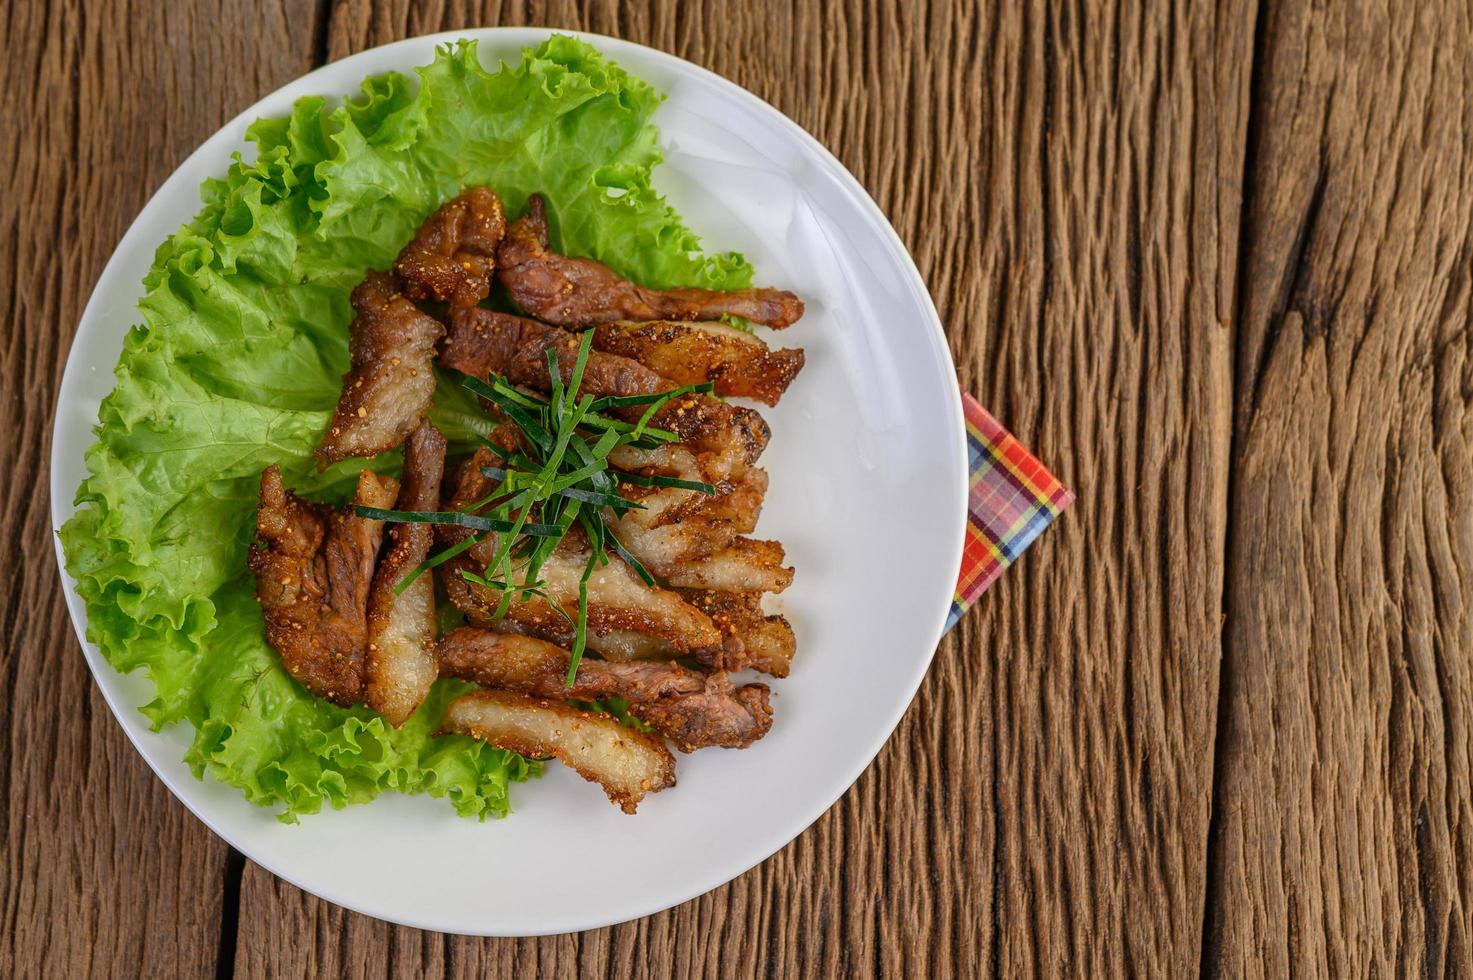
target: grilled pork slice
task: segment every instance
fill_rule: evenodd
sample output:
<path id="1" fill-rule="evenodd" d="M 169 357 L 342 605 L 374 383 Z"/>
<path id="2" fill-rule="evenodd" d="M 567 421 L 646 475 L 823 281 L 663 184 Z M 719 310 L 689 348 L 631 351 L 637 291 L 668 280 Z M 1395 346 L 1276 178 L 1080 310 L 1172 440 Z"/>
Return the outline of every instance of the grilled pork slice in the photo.
<path id="1" fill-rule="evenodd" d="M 723 638 L 707 618 L 668 590 L 646 585 L 625 563 L 612 556 L 609 564 L 594 570 L 588 582 L 587 647 L 599 652 L 605 648 L 604 636 L 632 633 L 667 645 L 677 656 L 696 656 L 723 648 Z M 574 629 L 565 616 L 575 616 L 578 604 L 578 585 L 589 558 L 586 544 L 574 530 L 544 563 L 540 571 L 546 597 L 515 598 L 503 618 L 521 632 L 569 645 L 574 640 Z M 482 574 L 491 549 L 482 544 L 448 563 L 445 581 L 449 597 L 473 623 L 487 625 L 497 622 L 494 613 L 501 599 L 501 589 L 468 582 L 458 573 L 463 567 Z M 521 567 L 513 565 L 513 582 L 520 582 Z"/>
<path id="2" fill-rule="evenodd" d="M 413 300 L 431 299 L 457 306 L 473 306 L 489 295 L 497 248 L 502 240 L 506 225 L 502 201 L 487 187 L 473 187 L 440 207 L 421 227 L 415 236 L 401 252 L 394 267 L 406 295 Z"/>
<path id="3" fill-rule="evenodd" d="M 800 349 L 773 349 L 757 336 L 719 322 L 689 323 L 666 321 L 623 321 L 598 325 L 595 329 L 594 346 L 598 350 L 635 360 L 664 377 L 684 385 L 711 381 L 721 396 L 749 397 L 774 406 L 804 364 L 804 352 Z"/>
<path id="4" fill-rule="evenodd" d="M 589 781 L 600 784 L 612 802 L 631 815 L 646 795 L 675 785 L 675 759 L 656 737 L 625 726 L 609 715 L 576 709 L 556 700 L 540 699 L 505 691 L 479 691 L 456 698 L 447 707 L 441 724 L 442 732 L 463 734 L 526 756 L 554 756 Z"/>
<path id="5" fill-rule="evenodd" d="M 784 551 L 780 542 L 740 538 L 731 525 L 719 520 L 687 520 L 651 528 L 640 525 L 632 513 L 606 520 L 617 539 L 651 573 L 673 587 L 736 591 L 781 592 L 791 584 L 794 569 L 783 565 Z"/>
<path id="6" fill-rule="evenodd" d="M 365 702 L 397 728 L 410 717 L 428 693 L 436 677 L 435 655 L 436 621 L 433 576 L 421 575 L 396 595 L 401 580 L 428 557 L 433 544 L 433 530 L 428 524 L 396 523 L 389 528 L 390 545 L 374 577 L 368 611 L 368 640 L 365 664 Z M 438 510 L 446 441 L 436 427 L 425 421 L 406 442 L 402 485 L 396 505 L 399 510 L 428 511 Z"/>
<path id="7" fill-rule="evenodd" d="M 735 479 L 747 471 L 747 464 L 744 458 L 730 454 L 697 453 L 687 446 L 677 443 L 663 443 L 652 448 L 643 448 L 625 444 L 615 448 L 608 457 L 611 468 L 628 472 L 672 477 L 706 483 L 715 483 L 730 478 Z"/>
<path id="8" fill-rule="evenodd" d="M 741 640 L 741 661 L 730 664 L 729 669 L 748 667 L 778 677 L 787 677 L 796 648 L 796 640 L 791 626 L 784 616 L 765 614 L 761 607 L 761 593 L 699 590 L 680 590 L 683 598 L 707 614 L 721 631 Z"/>
<path id="9" fill-rule="evenodd" d="M 619 492 L 642 505 L 617 517 L 607 512 L 604 519 L 620 543 L 653 574 L 677 586 L 781 591 L 791 582 L 792 570 L 781 566 L 785 554 L 776 542 L 755 542 L 738 536 L 753 529 L 768 480 L 764 471 L 751 468 L 737 481 L 719 482 L 714 495 L 678 488 L 640 488 L 624 483 Z"/>
<path id="10" fill-rule="evenodd" d="M 772 714 L 766 684 L 749 684 L 737 689 L 724 672 L 704 674 L 673 663 L 639 662 L 619 663 L 582 659 L 571 687 L 565 685 L 570 656 L 567 650 L 541 640 L 469 627 L 455 630 L 441 640 L 439 650 L 441 672 L 489 688 L 509 690 L 538 697 L 589 700 L 614 695 L 627 699 L 632 713 L 672 740 L 682 752 L 708 746 L 744 748 L 763 736 L 771 726 Z"/>
<path id="11" fill-rule="evenodd" d="M 723 591 L 782 592 L 791 584 L 795 570 L 784 565 L 785 552 L 781 542 L 738 537 L 729 545 L 702 558 L 676 562 L 658 574 L 671 587 Z"/>
<path id="12" fill-rule="evenodd" d="M 248 566 L 256 579 L 256 593 L 263 612 L 268 643 L 277 650 L 288 673 L 314 694 L 346 707 L 362 699 L 368 596 L 383 532 L 383 522 L 356 517 L 350 508 L 335 508 L 298 498 L 284 488 L 278 467 L 270 466 L 262 474 L 257 521 L 257 539 L 249 549 Z M 360 474 L 353 503 L 377 507 L 392 507 L 398 489 L 395 481 L 366 471 Z"/>
<path id="13" fill-rule="evenodd" d="M 664 579 L 680 563 L 704 561 L 714 553 L 719 553 L 738 537 L 730 525 L 717 521 L 686 521 L 649 529 L 634 521 L 630 514 L 620 518 L 605 517 L 605 522 L 622 546 L 656 577 Z"/>
<path id="14" fill-rule="evenodd" d="M 803 304 L 793 293 L 772 289 L 754 289 L 726 292 L 687 288 L 659 291 L 636 286 L 596 260 L 563 256 L 550 250 L 545 205 L 540 195 L 531 196 L 525 214 L 508 229 L 497 255 L 498 276 L 520 308 L 543 320 L 565 326 L 577 327 L 620 320 L 717 320 L 729 314 L 781 329 L 790 325 L 802 316 Z"/>
<path id="15" fill-rule="evenodd" d="M 444 332 L 440 322 L 420 312 L 396 287 L 392 276 L 371 271 L 351 295 L 350 302 L 357 315 L 350 326 L 350 370 L 344 375 L 338 407 L 316 454 L 323 466 L 350 456 L 370 457 L 398 446 L 420 423 L 430 408 L 436 381 L 433 368 L 436 343 Z"/>
<path id="16" fill-rule="evenodd" d="M 687 489 L 659 487 L 647 488 L 624 482 L 620 486 L 620 494 L 639 503 L 642 508 L 627 515 L 644 527 L 653 528 L 688 522 L 725 522 L 737 534 L 749 533 L 754 529 L 768 484 L 767 472 L 759 468 L 750 468 L 734 480 L 715 482 L 713 486 L 716 492 L 711 495 Z"/>
<path id="17" fill-rule="evenodd" d="M 477 308 L 451 311 L 448 336 L 439 360 L 441 365 L 481 379 L 492 373 L 506 377 L 511 383 L 546 392 L 550 387 L 546 351 L 555 349 L 564 382 L 571 378 L 576 364 L 579 336 L 532 320 Z M 652 424 L 672 432 L 694 452 L 708 454 L 718 461 L 723 476 L 739 473 L 754 462 L 766 446 L 770 436 L 769 427 L 755 411 L 726 404 L 703 394 L 679 396 L 657 411 Z M 631 359 L 591 351 L 581 381 L 580 393 L 598 397 L 654 395 L 680 387 Z M 646 410 L 643 406 L 612 411 L 636 422 Z"/>
<path id="18" fill-rule="evenodd" d="M 701 519 L 726 521 L 740 534 L 748 534 L 754 530 L 768 486 L 768 476 L 765 470 L 753 467 L 734 479 L 716 484 L 717 494 L 709 496 L 702 494 L 690 503 L 690 512 Z"/>
<path id="19" fill-rule="evenodd" d="M 490 535 L 444 565 L 443 579 L 449 599 L 475 624 L 508 629 L 560 643 L 571 643 L 575 633 L 568 617 L 576 614 L 580 582 L 590 555 L 587 539 L 577 527 L 569 531 L 539 570 L 545 596 L 516 597 L 500 620 L 494 615 L 503 594 L 501 589 L 468 581 L 461 571 L 483 576 L 497 549 L 497 535 Z M 668 590 L 645 584 L 628 564 L 611 554 L 609 563 L 595 569 L 588 580 L 587 645 L 598 653 L 625 644 L 629 635 L 644 637 L 669 649 L 674 656 L 708 656 L 723 649 L 723 638 L 707 617 Z M 459 509 L 487 496 L 495 484 L 480 471 L 496 457 L 483 447 L 466 462 L 445 509 Z M 435 530 L 442 545 L 456 544 L 472 533 L 464 528 L 440 526 Z M 512 565 L 511 582 L 520 584 L 524 572 L 519 562 Z"/>

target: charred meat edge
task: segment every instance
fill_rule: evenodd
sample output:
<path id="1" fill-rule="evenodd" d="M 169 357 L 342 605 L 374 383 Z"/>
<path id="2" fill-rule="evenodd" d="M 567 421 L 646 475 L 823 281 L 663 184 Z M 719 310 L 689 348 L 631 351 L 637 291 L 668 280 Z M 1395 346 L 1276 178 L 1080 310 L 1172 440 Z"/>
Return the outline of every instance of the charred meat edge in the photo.
<path id="1" fill-rule="evenodd" d="M 506 229 L 504 208 L 499 196 L 487 187 L 477 185 L 444 204 L 423 223 L 415 236 L 400 253 L 394 267 L 406 295 L 413 300 L 432 300 L 457 306 L 474 306 L 489 295 L 497 251 Z"/>
<path id="2" fill-rule="evenodd" d="M 802 349 L 772 349 L 758 337 L 722 323 L 694 323 L 663 321 L 619 321 L 594 327 L 594 347 L 601 351 L 634 359 L 664 377 L 680 384 L 714 383 L 716 393 L 725 397 L 749 397 L 774 406 L 805 363 Z"/>
<path id="3" fill-rule="evenodd" d="M 497 255 L 498 276 L 520 308 L 533 316 L 562 326 L 577 327 L 620 320 L 718 320 L 729 314 L 781 330 L 803 316 L 803 303 L 788 291 L 764 288 L 724 292 L 694 288 L 678 288 L 662 291 L 637 286 L 597 260 L 564 256 L 550 250 L 546 206 L 540 195 L 531 195 L 525 214 L 509 227 Z"/>
<path id="4" fill-rule="evenodd" d="M 439 321 L 421 312 L 397 290 L 392 276 L 371 271 L 349 299 L 356 315 L 350 326 L 350 367 L 342 381 L 342 389 L 337 408 L 316 454 L 322 467 L 351 456 L 368 457 L 398 447 L 428 414 L 436 383 L 434 368 L 435 347 L 444 330 Z"/>
<path id="5" fill-rule="evenodd" d="M 450 312 L 449 329 L 440 359 L 441 366 L 482 379 L 493 373 L 505 377 L 510 383 L 545 392 L 551 388 L 546 351 L 556 350 L 563 381 L 571 378 L 579 346 L 578 335 L 525 318 L 477 308 Z M 705 395 L 689 394 L 674 398 L 656 413 L 652 424 L 672 432 L 690 451 L 719 458 L 721 478 L 735 477 L 755 462 L 771 438 L 767 423 L 752 409 L 730 405 Z M 597 397 L 659 394 L 680 387 L 631 359 L 594 351 L 589 354 L 579 392 Z M 636 422 L 645 408 L 612 409 L 611 413 Z"/>
<path id="6" fill-rule="evenodd" d="M 277 651 L 287 672 L 315 695 L 346 707 L 362 698 L 364 653 L 367 641 L 367 604 L 377 556 L 383 535 L 383 523 L 354 516 L 350 508 L 336 508 L 305 500 L 285 490 L 278 467 L 270 466 L 262 473 L 257 521 L 257 539 L 249 550 L 247 563 L 256 581 L 256 593 L 262 609 L 268 644 Z M 353 503 L 378 507 L 392 507 L 397 491 L 396 481 L 366 471 L 360 474 Z"/>
<path id="7" fill-rule="evenodd" d="M 433 529 L 425 523 L 393 523 L 388 532 L 390 543 L 374 577 L 369 603 L 365 702 L 397 728 L 407 720 L 427 695 L 435 679 L 435 643 L 437 631 L 433 576 L 422 574 L 396 595 L 400 581 L 429 556 L 433 543 Z M 402 484 L 396 506 L 401 511 L 437 511 L 447 441 L 433 425 L 425 421 L 406 442 Z"/>
<path id="8" fill-rule="evenodd" d="M 628 699 L 631 712 L 687 752 L 706 746 L 744 748 L 768 732 L 772 718 L 767 686 L 758 683 L 736 688 L 724 672 L 704 674 L 673 663 L 651 662 L 616 663 L 587 659 L 581 660 L 571 687 L 565 684 L 571 653 L 558 646 L 535 638 L 497 633 L 471 626 L 453 631 L 439 642 L 441 672 L 488 688 L 510 690 L 537 697 L 591 700 L 613 695 Z"/>
<path id="9" fill-rule="evenodd" d="M 601 785 L 611 802 L 632 815 L 645 796 L 675 785 L 675 759 L 668 749 L 655 737 L 623 725 L 610 715 L 576 709 L 562 702 L 503 691 L 478 691 L 456 698 L 447 706 L 441 725 L 441 734 L 459 733 L 524 756 L 554 756 L 589 781 Z"/>

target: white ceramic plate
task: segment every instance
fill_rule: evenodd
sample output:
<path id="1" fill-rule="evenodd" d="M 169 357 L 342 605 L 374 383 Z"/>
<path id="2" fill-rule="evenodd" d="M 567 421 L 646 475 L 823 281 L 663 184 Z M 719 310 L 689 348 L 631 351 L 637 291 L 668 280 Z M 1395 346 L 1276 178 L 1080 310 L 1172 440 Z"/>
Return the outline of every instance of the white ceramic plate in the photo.
<path id="1" fill-rule="evenodd" d="M 666 156 L 655 182 L 711 250 L 740 249 L 755 263 L 758 283 L 794 288 L 807 302 L 807 315 L 779 339 L 807 349 L 807 365 L 777 410 L 764 410 L 774 434 L 764 459 L 772 483 L 758 532 L 784 541 L 798 577 L 780 603 L 798 633 L 799 652 L 791 678 L 774 682 L 776 721 L 768 736 L 746 751 L 711 749 L 678 759 L 678 786 L 647 799 L 633 818 L 608 805 L 599 789 L 553 763 L 542 780 L 512 786 L 512 816 L 485 824 L 459 818 L 444 800 L 393 795 L 286 826 L 226 785 L 194 779 L 181 760 L 189 739 L 183 726 L 153 734 L 136 708 L 152 698 L 144 677 L 119 675 L 85 639 L 82 646 L 103 694 L 135 746 L 177 797 L 228 843 L 280 877 L 339 905 L 402 924 L 447 932 L 492 935 L 552 934 L 598 927 L 655 912 L 703 894 L 763 861 L 808 826 L 840 797 L 877 753 L 915 694 L 941 634 L 961 556 L 967 490 L 964 430 L 953 366 L 937 314 L 914 264 L 878 207 L 840 163 L 796 124 L 735 84 L 672 56 L 620 40 L 588 36 L 603 52 L 670 95 L 657 116 Z M 285 115 L 298 96 L 351 94 L 366 75 L 429 63 L 437 43 L 476 36 L 483 63 L 511 62 L 549 34 L 541 29 L 491 29 L 412 39 L 364 52 L 306 75 L 255 104 L 206 141 L 161 187 L 120 242 L 84 312 L 60 389 L 52 458 L 52 518 L 57 528 L 71 515 L 100 401 L 105 395 L 155 247 L 196 213 L 201 180 L 223 173 L 252 119 Z M 78 636 L 85 636 L 85 607 L 63 572 L 68 604 Z"/>

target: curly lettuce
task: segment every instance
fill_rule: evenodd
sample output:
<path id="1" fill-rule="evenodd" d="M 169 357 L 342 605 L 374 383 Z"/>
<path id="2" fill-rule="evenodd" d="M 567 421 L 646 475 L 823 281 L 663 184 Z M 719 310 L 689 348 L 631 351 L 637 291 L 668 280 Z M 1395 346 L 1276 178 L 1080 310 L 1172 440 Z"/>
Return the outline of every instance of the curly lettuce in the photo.
<path id="1" fill-rule="evenodd" d="M 198 216 L 158 248 L 140 307 L 143 322 L 129 332 L 116 371 L 117 387 L 102 404 L 75 515 L 60 531 L 68 568 L 88 609 L 88 635 L 117 670 L 146 670 L 157 694 L 142 710 L 155 728 L 187 721 L 195 731 L 186 759 L 193 771 L 238 787 L 250 801 L 277 808 L 283 819 L 369 800 L 386 790 L 446 797 L 463 816 L 506 815 L 509 783 L 537 774 L 539 764 L 460 736 L 431 738 L 445 702 L 468 686 L 441 680 L 416 715 L 399 731 L 365 708 L 341 709 L 311 696 L 286 674 L 267 643 L 245 565 L 260 471 L 276 463 L 290 487 L 322 499 L 345 499 L 363 462 L 350 460 L 319 473 L 311 458 L 335 404 L 347 360 L 348 294 L 369 268 L 384 269 L 431 210 L 469 184 L 490 184 L 515 215 L 534 191 L 546 195 L 561 248 L 602 259 L 630 278 L 652 286 L 698 285 L 728 289 L 749 286 L 752 270 L 739 254 L 708 255 L 650 183 L 660 156 L 652 115 L 663 96 L 580 41 L 555 35 L 511 66 L 485 71 L 470 40 L 444 47 L 413 79 L 395 72 L 367 78 L 358 95 L 334 107 L 323 97 L 302 98 L 286 118 L 260 119 L 247 130 L 255 158 L 238 155 L 224 177 L 205 182 Z M 452 385 L 441 385 L 432 418 L 462 448 L 486 420 Z M 393 469 L 397 455 L 366 464 Z"/>

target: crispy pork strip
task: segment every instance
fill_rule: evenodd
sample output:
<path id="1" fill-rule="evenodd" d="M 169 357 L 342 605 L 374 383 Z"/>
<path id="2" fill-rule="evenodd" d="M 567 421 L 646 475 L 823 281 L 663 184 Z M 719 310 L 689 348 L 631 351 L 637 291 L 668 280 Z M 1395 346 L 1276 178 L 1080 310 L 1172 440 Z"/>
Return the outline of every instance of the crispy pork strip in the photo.
<path id="1" fill-rule="evenodd" d="M 440 357 L 441 365 L 481 379 L 494 372 L 513 383 L 545 392 L 550 388 L 546 351 L 552 348 L 557 351 L 560 371 L 565 381 L 572 377 L 580 341 L 578 335 L 528 319 L 478 308 L 452 310 L 447 338 Z M 694 452 L 708 454 L 719 461 L 723 477 L 740 472 L 756 460 L 770 439 L 770 429 L 757 413 L 704 395 L 694 394 L 675 398 L 656 413 L 653 424 L 672 432 Z M 594 351 L 590 353 L 581 382 L 580 394 L 629 396 L 657 394 L 680 387 L 633 360 Z M 646 409 L 637 407 L 612 411 L 636 422 Z"/>
<path id="2" fill-rule="evenodd" d="M 783 592 L 791 583 L 795 570 L 784 566 L 785 552 L 781 542 L 738 537 L 727 546 L 704 557 L 676 562 L 656 573 L 672 588 L 690 588 L 723 591 Z M 631 553 L 644 562 L 643 558 L 630 547 Z"/>
<path id="3" fill-rule="evenodd" d="M 653 574 L 668 580 L 726 582 L 736 573 L 754 589 L 763 585 L 786 586 L 786 573 L 773 570 L 768 552 L 738 539 L 739 534 L 752 530 L 760 507 L 761 494 L 766 485 L 766 474 L 759 470 L 748 470 L 740 481 L 717 483 L 715 496 L 678 488 L 659 488 L 641 492 L 641 488 L 622 483 L 619 492 L 641 503 L 643 509 L 631 510 L 619 516 L 605 511 L 604 519 L 621 544 Z M 753 568 L 753 559 L 761 559 L 765 563 Z"/>
<path id="4" fill-rule="evenodd" d="M 676 656 L 698 656 L 721 650 L 725 641 L 708 618 L 666 589 L 646 585 L 628 565 L 612 554 L 609 563 L 594 570 L 588 581 L 588 647 L 602 653 L 606 636 L 640 635 L 669 646 Z M 501 597 L 501 590 L 469 582 L 460 575 L 462 568 L 481 575 L 496 552 L 496 535 L 491 535 L 444 565 L 443 579 L 449 599 L 474 623 L 566 643 L 573 639 L 573 627 L 550 602 L 537 596 L 514 600 L 502 620 L 493 616 Z M 589 548 L 580 528 L 573 528 L 539 570 L 546 593 L 571 615 L 577 608 L 579 582 L 588 561 Z M 496 457 L 482 446 L 463 466 L 455 490 L 446 503 L 446 509 L 458 509 L 486 496 L 493 484 L 480 470 Z M 456 544 L 471 533 L 462 527 L 436 527 L 437 538 L 444 545 Z M 520 570 L 513 565 L 513 581 L 520 581 Z"/>
<path id="5" fill-rule="evenodd" d="M 690 504 L 690 513 L 703 519 L 726 521 L 738 534 L 749 534 L 754 530 L 768 486 L 768 476 L 765 470 L 753 467 L 747 470 L 732 481 L 725 481 L 717 484 L 717 492 L 714 496 L 700 495 Z"/>
<path id="6" fill-rule="evenodd" d="M 652 448 L 643 448 L 627 445 L 616 447 L 608 457 L 611 468 L 648 475 L 659 475 L 710 483 L 714 483 L 737 475 L 746 468 L 744 464 L 734 467 L 732 460 L 717 454 L 693 452 L 690 447 L 676 443 L 664 443 Z M 729 473 L 735 467 L 737 474 Z"/>
<path id="7" fill-rule="evenodd" d="M 779 543 L 740 538 L 731 525 L 721 521 L 689 520 L 652 528 L 645 528 L 628 516 L 606 520 L 620 542 L 651 574 L 674 587 L 770 591 L 782 591 L 791 583 L 792 569 L 782 567 L 783 553 Z"/>
<path id="8" fill-rule="evenodd" d="M 693 452 L 690 447 L 677 443 L 665 443 L 651 448 L 643 448 L 627 445 L 616 447 L 608 457 L 611 469 L 648 476 L 665 476 L 720 485 L 728 482 L 735 488 L 744 488 L 742 496 L 728 501 L 731 506 L 746 507 L 744 520 L 754 521 L 767 488 L 767 477 L 764 471 L 754 467 L 731 467 L 730 461 L 715 454 Z M 741 532 L 748 533 L 752 528 L 748 527 Z"/>
<path id="9" fill-rule="evenodd" d="M 696 590 L 681 590 L 682 596 L 693 605 L 705 612 L 722 631 L 742 640 L 742 665 L 778 677 L 787 677 L 796 649 L 796 640 L 790 623 L 782 615 L 768 615 L 761 609 L 761 594 L 756 592 L 731 592 Z"/>
<path id="10" fill-rule="evenodd" d="M 677 589 L 691 605 L 696 605 L 695 597 L 705 595 L 712 597 L 707 613 L 726 638 L 724 647 L 691 654 L 690 658 L 707 671 L 738 671 L 749 667 L 776 676 L 785 676 L 795 648 L 795 639 L 791 627 L 783 617 L 762 615 L 759 604 L 754 603 L 750 612 L 745 609 L 745 596 L 761 597 L 756 593 L 716 592 Z M 599 655 L 608 662 L 671 661 L 688 656 L 651 637 L 629 633 L 600 636 Z M 497 623 L 495 629 L 516 633 L 520 630 Z M 723 614 L 722 610 L 729 607 L 731 612 Z"/>
<path id="11" fill-rule="evenodd" d="M 550 251 L 545 206 L 540 195 L 532 195 L 525 214 L 509 227 L 497 255 L 498 275 L 521 310 L 548 322 L 574 327 L 621 320 L 718 320 L 727 313 L 779 329 L 789 326 L 803 315 L 803 304 L 793 293 L 773 289 L 755 289 L 726 292 L 687 288 L 659 291 L 639 287 L 614 273 L 609 267 L 593 259 L 568 257 Z"/>
<path id="12" fill-rule="evenodd" d="M 571 687 L 565 685 L 570 651 L 538 639 L 468 627 L 451 632 L 439 642 L 441 672 L 488 688 L 508 690 L 537 697 L 588 700 L 614 695 L 627 699 L 632 713 L 687 752 L 706 746 L 744 748 L 763 736 L 771 726 L 772 716 L 767 685 L 749 684 L 737 689 L 724 672 L 704 674 L 673 663 L 638 662 L 618 663 L 583 658 Z"/>
<path id="13" fill-rule="evenodd" d="M 589 647 L 608 661 L 617 662 L 678 659 L 684 655 L 667 642 L 658 638 L 625 630 L 611 630 L 599 636 L 596 648 L 590 641 Z M 704 666 L 713 669 L 727 662 L 729 658 L 722 648 L 713 647 L 694 652 L 690 655 Z M 562 642 L 566 643 L 572 636 L 570 631 Z M 524 632 L 514 629 L 510 632 Z"/>
<path id="14" fill-rule="evenodd" d="M 400 594 L 394 591 L 404 577 L 427 558 L 433 544 L 433 530 L 428 524 L 394 523 L 388 530 L 390 545 L 374 577 L 368 610 L 365 702 L 397 728 L 410 717 L 428 693 L 437 675 L 435 663 L 436 620 L 433 577 L 427 573 L 418 577 Z M 427 511 L 438 510 L 446 440 L 433 425 L 426 421 L 407 439 L 401 490 L 396 505 L 398 510 Z"/>
<path id="15" fill-rule="evenodd" d="M 693 518 L 650 526 L 637 520 L 638 511 L 632 511 L 620 517 L 614 517 L 611 512 L 604 512 L 605 523 L 614 533 L 619 542 L 655 576 L 663 578 L 669 568 L 680 562 L 700 560 L 722 550 L 737 538 L 737 532 L 730 524 L 722 521 Z"/>
<path id="16" fill-rule="evenodd" d="M 627 517 L 644 527 L 653 528 L 692 521 L 725 522 L 735 534 L 748 534 L 754 529 L 768 484 L 767 472 L 759 468 L 750 468 L 734 480 L 714 482 L 715 495 L 678 488 L 646 488 L 625 482 L 621 483 L 619 492 L 626 497 L 639 502 L 643 509 L 631 512 Z"/>
<path id="17" fill-rule="evenodd" d="M 609 715 L 575 709 L 559 701 L 534 698 L 506 691 L 479 691 L 456 698 L 447 707 L 441 723 L 442 733 L 464 734 L 524 756 L 554 756 L 589 781 L 600 783 L 610 800 L 631 815 L 646 795 L 675 785 L 674 757 L 656 737 L 623 725 Z"/>
<path id="18" fill-rule="evenodd" d="M 706 617 L 666 589 L 645 585 L 632 569 L 614 556 L 588 578 L 588 646 L 597 652 L 602 646 L 600 638 L 609 632 L 630 632 L 663 641 L 683 656 L 722 647 L 722 637 Z M 549 596 L 571 616 L 577 611 L 577 586 L 588 561 L 588 551 L 576 532 L 572 532 L 542 566 L 541 575 Z M 549 601 L 534 597 L 512 602 L 506 617 L 530 634 L 564 643 L 573 643 L 573 627 Z M 446 579 L 446 591 L 472 622 L 490 623 L 502 590 L 472 584 L 456 574 L 458 585 Z M 464 560 L 452 558 L 452 563 L 483 573 L 490 548 L 471 548 Z M 513 566 L 513 581 L 520 581 L 520 572 Z"/>
<path id="19" fill-rule="evenodd" d="M 489 294 L 496 252 L 506 229 L 504 209 L 500 199 L 490 188 L 479 186 L 471 188 L 444 204 L 426 220 L 410 243 L 401 251 L 394 268 L 406 295 L 413 300 L 431 299 L 457 306 L 474 306 Z"/>
<path id="20" fill-rule="evenodd" d="M 270 466 L 262 474 L 257 521 L 257 539 L 248 551 L 248 566 L 255 577 L 257 597 L 262 609 L 268 643 L 277 650 L 288 673 L 316 695 L 345 707 L 362 699 L 368 596 L 383 532 L 382 522 L 357 518 L 350 508 L 335 508 L 298 498 L 284 488 L 278 467 Z M 360 474 L 353 503 L 378 507 L 392 507 L 398 488 L 394 480 L 366 471 Z"/>
<path id="21" fill-rule="evenodd" d="M 759 337 L 720 322 L 687 323 L 668 321 L 622 321 L 595 326 L 594 346 L 598 350 L 634 359 L 658 374 L 680 384 L 714 382 L 716 392 L 723 396 L 749 397 L 774 406 L 804 364 L 803 349 L 772 349 Z"/>
<path id="22" fill-rule="evenodd" d="M 396 289 L 392 276 L 371 271 L 351 295 L 350 302 L 357 315 L 350 326 L 350 370 L 343 376 L 342 391 L 334 416 L 316 454 L 323 466 L 350 456 L 368 457 L 396 447 L 419 425 L 429 409 L 436 382 L 433 368 L 436 343 L 444 332 L 440 322 L 422 313 Z"/>
<path id="23" fill-rule="evenodd" d="M 588 581 L 588 648 L 602 652 L 604 635 L 636 634 L 669 646 L 676 656 L 697 656 L 722 649 L 725 640 L 707 618 L 668 590 L 647 585 L 615 555 L 609 564 L 595 570 Z M 494 550 L 490 539 L 444 565 L 447 596 L 475 624 L 501 627 L 494 616 L 502 591 L 466 581 L 458 572 L 463 568 L 481 575 Z M 588 559 L 587 545 L 573 531 L 543 565 L 540 573 L 549 596 L 571 616 L 577 610 L 578 584 Z M 552 603 L 540 597 L 513 600 L 503 619 L 518 631 L 562 643 L 572 643 L 574 629 Z M 513 566 L 513 581 L 519 581 L 517 566 Z"/>
<path id="24" fill-rule="evenodd" d="M 494 485 L 494 481 L 482 472 L 483 467 L 500 465 L 502 458 L 486 446 L 480 446 L 461 463 L 453 485 L 443 497 L 442 510 L 449 511 L 462 509 L 483 498 Z M 442 545 L 456 543 L 471 535 L 471 530 L 455 526 L 437 525 L 434 532 Z M 499 426 L 492 436 L 504 431 Z"/>

